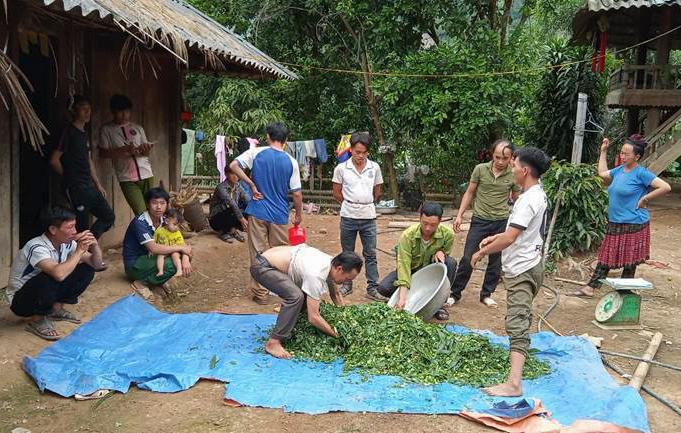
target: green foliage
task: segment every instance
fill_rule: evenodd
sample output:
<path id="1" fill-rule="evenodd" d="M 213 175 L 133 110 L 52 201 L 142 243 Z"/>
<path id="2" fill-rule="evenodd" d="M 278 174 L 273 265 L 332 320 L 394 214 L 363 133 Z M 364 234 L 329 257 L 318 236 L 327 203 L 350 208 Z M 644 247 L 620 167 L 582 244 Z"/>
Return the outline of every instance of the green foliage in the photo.
<path id="1" fill-rule="evenodd" d="M 514 120 L 522 110 L 523 103 L 533 84 L 532 77 L 519 78 L 511 75 L 493 75 L 494 71 L 528 68 L 531 60 L 513 47 L 499 50 L 497 34 L 488 30 L 478 30 L 475 34 L 463 39 L 451 38 L 432 48 L 407 56 L 400 71 L 424 74 L 470 74 L 460 78 L 417 79 L 409 78 L 386 78 L 380 80 L 378 89 L 383 98 L 384 116 L 390 126 L 389 131 L 398 144 L 398 150 L 403 157 L 408 157 L 417 164 L 428 164 L 431 169 L 429 176 L 431 183 L 436 185 L 446 181 L 451 184 L 457 184 L 467 180 L 476 162 L 474 156 L 478 150 L 488 147 L 490 143 L 500 136 L 505 135 L 511 138 Z"/>
<path id="2" fill-rule="evenodd" d="M 483 336 L 475 334 L 457 334 L 449 332 L 442 325 L 428 324 L 417 317 L 404 311 L 398 311 L 381 302 L 343 307 L 337 307 L 326 303 L 321 306 L 321 314 L 337 331 L 339 338 L 328 337 L 310 324 L 304 316 L 300 318 L 285 346 L 296 358 L 327 362 L 343 358 L 345 371 L 358 371 L 362 374 L 392 375 L 400 377 L 406 381 L 425 384 L 447 382 L 477 386 L 486 386 L 504 381 L 510 368 L 508 349 L 492 344 Z M 526 379 L 532 379 L 548 374 L 550 370 L 550 365 L 531 354 L 526 361 L 523 373 Z"/>
<path id="3" fill-rule="evenodd" d="M 206 138 L 202 143 L 198 143 L 196 149 L 203 156 L 197 163 L 197 173 L 201 175 L 214 175 L 216 171 L 216 164 L 213 149 L 216 135 L 223 135 L 231 142 L 235 142 L 239 137 L 262 136 L 265 127 L 269 122 L 281 121 L 284 117 L 281 107 L 276 105 L 265 87 L 259 86 L 257 82 L 248 80 L 229 79 L 231 80 L 220 80 L 214 94 L 205 105 L 197 105 L 199 109 L 193 123 L 206 133 Z"/>
<path id="4" fill-rule="evenodd" d="M 555 67 L 544 72 L 534 97 L 534 107 L 532 108 L 534 123 L 527 133 L 526 142 L 541 148 L 558 159 L 570 159 L 573 144 L 578 92 L 588 94 L 588 108 L 595 122 L 602 123 L 602 109 L 607 89 L 608 67 L 604 73 L 597 74 L 592 72 L 590 60 L 591 47 L 568 47 L 568 39 L 556 38 L 550 42 L 547 51 L 548 63 Z M 583 150 L 583 161 L 593 162 L 597 156 L 601 137 L 595 133 L 587 132 L 584 137 Z M 586 61 L 575 65 L 574 61 Z"/>
<path id="5" fill-rule="evenodd" d="M 594 250 L 599 246 L 605 235 L 607 223 L 608 196 L 603 187 L 602 181 L 597 175 L 594 165 L 582 164 L 576 165 L 554 162 L 551 168 L 542 178 L 542 182 L 549 201 L 549 221 L 552 216 L 556 201 L 560 199 L 561 204 L 557 217 L 549 253 L 550 257 L 556 259 L 579 252 L 585 252 Z"/>

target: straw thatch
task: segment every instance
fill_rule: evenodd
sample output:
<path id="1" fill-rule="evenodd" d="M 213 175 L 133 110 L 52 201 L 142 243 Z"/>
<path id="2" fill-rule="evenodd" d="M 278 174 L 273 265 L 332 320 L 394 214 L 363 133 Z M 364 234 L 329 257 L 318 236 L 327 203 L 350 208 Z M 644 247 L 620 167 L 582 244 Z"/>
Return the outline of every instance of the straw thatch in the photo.
<path id="1" fill-rule="evenodd" d="M 10 106 L 8 100 L 12 102 L 16 111 L 18 122 L 23 139 L 28 141 L 35 150 L 42 154 L 42 145 L 45 144 L 43 133 L 48 134 L 48 131 L 35 112 L 26 94 L 23 89 L 22 84 L 33 91 L 31 84 L 24 74 L 21 71 L 1 49 L 0 51 L 0 96 L 0 100 L 6 109 L 10 111 Z"/>
<path id="2" fill-rule="evenodd" d="M 156 43 L 175 55 L 179 62 L 188 64 L 188 49 L 196 49 L 204 53 L 206 66 L 221 70 L 223 65 L 219 58 L 227 62 L 240 64 L 261 74 L 288 79 L 298 78 L 295 74 L 269 57 L 240 36 L 227 29 L 183 0 L 33 0 L 55 8 L 74 13 L 80 12 L 83 17 L 99 19 L 110 22 L 139 39 L 142 44 Z"/>

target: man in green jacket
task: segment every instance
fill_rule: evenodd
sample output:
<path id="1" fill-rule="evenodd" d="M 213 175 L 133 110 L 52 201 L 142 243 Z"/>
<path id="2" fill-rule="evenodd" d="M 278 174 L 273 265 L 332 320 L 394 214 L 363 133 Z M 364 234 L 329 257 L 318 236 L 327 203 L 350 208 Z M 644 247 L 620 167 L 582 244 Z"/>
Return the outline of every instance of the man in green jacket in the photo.
<path id="1" fill-rule="evenodd" d="M 405 306 L 411 282 L 411 275 L 428 264 L 436 262 L 444 263 L 447 268 L 447 275 L 450 283 L 454 280 L 457 266 L 456 262 L 450 255 L 452 248 L 454 236 L 452 229 L 440 224 L 443 214 L 443 208 L 439 203 L 426 202 L 421 206 L 420 217 L 420 222 L 406 229 L 402 234 L 397 246 L 397 270 L 390 273 L 380 283 L 379 291 L 383 296 L 390 297 L 396 290 L 400 290 L 399 299 L 395 307 L 402 310 Z M 439 320 L 447 320 L 449 316 L 445 309 L 441 308 L 434 316 Z"/>

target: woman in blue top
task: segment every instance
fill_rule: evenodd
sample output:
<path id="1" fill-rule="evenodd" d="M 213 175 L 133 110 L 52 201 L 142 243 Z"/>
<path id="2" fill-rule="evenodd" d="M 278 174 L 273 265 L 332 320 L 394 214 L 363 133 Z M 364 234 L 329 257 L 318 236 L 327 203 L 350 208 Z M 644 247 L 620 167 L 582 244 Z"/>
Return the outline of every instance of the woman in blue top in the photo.
<path id="1" fill-rule="evenodd" d="M 598 264 L 588 284 L 576 291 L 573 296 L 592 297 L 595 289 L 600 287 L 602 279 L 606 278 L 610 269 L 623 268 L 622 278 L 633 278 L 637 265 L 644 262 L 649 258 L 650 244 L 650 233 L 648 205 L 650 201 L 668 193 L 671 189 L 667 183 L 639 164 L 648 142 L 640 135 L 635 134 L 625 139 L 620 152 L 621 164 L 610 171 L 607 166 L 607 155 L 609 140 L 605 137 L 602 143 L 598 165 L 598 174 L 608 186 L 609 201 L 608 216 L 608 224 L 605 238 L 600 248 L 598 256 Z"/>

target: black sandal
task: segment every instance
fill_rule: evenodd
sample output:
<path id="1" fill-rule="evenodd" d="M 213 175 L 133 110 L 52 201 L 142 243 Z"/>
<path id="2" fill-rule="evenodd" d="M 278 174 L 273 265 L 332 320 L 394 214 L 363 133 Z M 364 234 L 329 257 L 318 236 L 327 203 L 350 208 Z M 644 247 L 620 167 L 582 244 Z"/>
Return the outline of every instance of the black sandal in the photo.
<path id="1" fill-rule="evenodd" d="M 434 318 L 440 321 L 447 321 L 449 318 L 449 314 L 447 310 L 443 308 L 441 308 L 434 314 Z"/>

